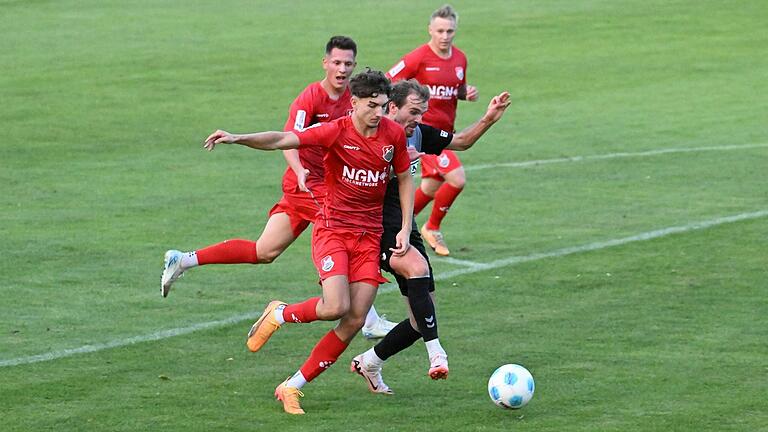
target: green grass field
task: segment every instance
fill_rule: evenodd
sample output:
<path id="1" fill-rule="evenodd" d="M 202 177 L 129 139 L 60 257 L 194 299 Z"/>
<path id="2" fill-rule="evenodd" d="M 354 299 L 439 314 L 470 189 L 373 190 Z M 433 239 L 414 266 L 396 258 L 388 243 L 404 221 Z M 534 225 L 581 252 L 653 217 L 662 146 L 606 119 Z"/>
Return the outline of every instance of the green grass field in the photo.
<path id="1" fill-rule="evenodd" d="M 289 102 L 307 83 L 322 78 L 320 62 L 325 41 L 333 34 L 348 34 L 359 43 L 358 65 L 385 69 L 426 39 L 426 20 L 439 3 L 418 1 L 364 2 L 166 1 L 0 1 L 0 119 L 5 137 L 0 158 L 0 295 L 0 409 L 3 431 L 418 430 L 555 431 L 768 430 L 768 245 L 768 67 L 765 1 L 455 1 L 461 17 L 456 44 L 469 55 L 468 80 L 481 91 L 481 102 L 459 106 L 459 129 L 480 116 L 491 96 L 508 89 L 514 100 L 505 118 L 462 158 L 468 170 L 469 185 L 443 224 L 455 261 L 435 259 L 442 342 L 450 355 L 451 377 L 442 383 L 428 380 L 426 352 L 421 342 L 386 363 L 384 376 L 395 397 L 374 396 L 346 367 L 353 356 L 372 345 L 357 337 L 335 366 L 304 389 L 306 417 L 289 417 L 272 398 L 273 387 L 298 368 L 330 323 L 286 327 L 258 354 L 248 353 L 243 341 L 252 319 L 273 297 L 293 302 L 319 293 L 306 234 L 271 266 L 211 266 L 188 272 L 166 300 L 158 292 L 163 252 L 170 248 L 190 250 L 232 237 L 257 238 L 280 191 L 283 157 L 236 147 L 203 152 L 201 142 L 216 127 L 241 132 L 282 128 Z M 490 373 L 502 363 L 523 363 L 536 377 L 536 396 L 522 411 L 504 411 L 491 404 L 485 386 Z M 378 310 L 399 321 L 405 312 L 398 293 L 386 286 L 376 301 Z"/>

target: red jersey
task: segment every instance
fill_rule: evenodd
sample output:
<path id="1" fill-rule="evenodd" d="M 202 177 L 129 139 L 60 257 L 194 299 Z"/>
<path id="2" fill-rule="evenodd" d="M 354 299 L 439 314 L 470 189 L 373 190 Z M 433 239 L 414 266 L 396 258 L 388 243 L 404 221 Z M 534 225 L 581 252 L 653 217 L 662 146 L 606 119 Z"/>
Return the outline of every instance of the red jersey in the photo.
<path id="1" fill-rule="evenodd" d="M 442 58 L 433 52 L 429 45 L 425 44 L 404 56 L 397 64 L 390 69 L 387 75 L 393 82 L 405 79 L 415 78 L 420 84 L 428 86 L 430 93 L 429 110 L 423 115 L 423 123 L 447 131 L 453 132 L 458 98 L 458 90 L 461 86 L 466 85 L 466 74 L 467 62 L 465 54 L 453 45 L 451 52 L 451 56 L 447 59 Z"/>
<path id="2" fill-rule="evenodd" d="M 331 99 L 320 83 L 316 82 L 306 87 L 291 104 L 287 121 L 283 131 L 302 130 L 313 124 L 328 122 L 344 116 L 348 116 L 351 112 L 351 94 L 349 88 L 336 100 Z M 306 180 L 307 187 L 319 196 L 325 193 L 323 158 L 324 153 L 322 148 L 317 146 L 308 146 L 299 150 L 299 157 L 303 166 L 311 172 Z M 299 193 L 297 178 L 293 170 L 289 166 L 283 176 L 282 188 L 284 192 L 293 193 Z"/>
<path id="3" fill-rule="evenodd" d="M 374 136 L 364 137 L 355 129 L 352 118 L 348 116 L 299 131 L 292 131 L 299 137 L 300 149 L 313 146 L 326 151 L 324 162 L 325 170 L 326 197 L 322 217 L 326 226 L 332 228 L 379 233 L 383 232 L 382 223 L 383 201 L 392 168 L 397 173 L 408 171 L 410 166 L 405 133 L 401 125 L 383 117 Z"/>

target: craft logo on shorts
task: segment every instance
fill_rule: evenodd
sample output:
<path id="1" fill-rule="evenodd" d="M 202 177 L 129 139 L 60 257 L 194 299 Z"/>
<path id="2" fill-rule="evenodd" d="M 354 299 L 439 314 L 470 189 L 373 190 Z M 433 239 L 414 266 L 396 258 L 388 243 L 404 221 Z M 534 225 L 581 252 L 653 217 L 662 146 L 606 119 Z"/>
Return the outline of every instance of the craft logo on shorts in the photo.
<path id="1" fill-rule="evenodd" d="M 382 156 L 385 161 L 390 162 L 391 162 L 394 154 L 394 146 L 390 145 L 388 146 L 384 146 L 382 149 Z"/>
<path id="2" fill-rule="evenodd" d="M 329 271 L 333 268 L 335 264 L 331 256 L 329 255 L 328 255 L 321 260 L 322 269 L 325 273 Z"/>
<path id="3" fill-rule="evenodd" d="M 459 80 L 462 80 L 464 77 L 464 72 L 463 67 L 459 66 L 455 68 L 456 75 Z"/>
<path id="4" fill-rule="evenodd" d="M 448 156 L 444 154 L 441 154 L 438 158 L 438 163 L 440 167 L 445 168 L 449 166 L 450 162 L 450 160 Z"/>

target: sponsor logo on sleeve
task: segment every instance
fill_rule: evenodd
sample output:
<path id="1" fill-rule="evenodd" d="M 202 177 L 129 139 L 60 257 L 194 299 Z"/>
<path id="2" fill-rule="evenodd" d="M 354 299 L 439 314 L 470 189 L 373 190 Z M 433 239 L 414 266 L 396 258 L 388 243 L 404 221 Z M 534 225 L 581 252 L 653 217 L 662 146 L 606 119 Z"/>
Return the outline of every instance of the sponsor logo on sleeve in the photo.
<path id="1" fill-rule="evenodd" d="M 448 132 L 443 130 L 440 131 L 440 136 L 444 138 L 447 138 L 448 136 Z"/>
<path id="2" fill-rule="evenodd" d="M 405 68 L 405 62 L 406 61 L 402 60 L 399 62 L 389 70 L 388 75 L 389 73 L 390 77 L 394 77 Z"/>
<path id="3" fill-rule="evenodd" d="M 307 113 L 303 110 L 298 110 L 296 114 L 296 117 L 294 125 L 294 129 L 298 131 L 302 131 L 304 128 L 306 120 Z"/>

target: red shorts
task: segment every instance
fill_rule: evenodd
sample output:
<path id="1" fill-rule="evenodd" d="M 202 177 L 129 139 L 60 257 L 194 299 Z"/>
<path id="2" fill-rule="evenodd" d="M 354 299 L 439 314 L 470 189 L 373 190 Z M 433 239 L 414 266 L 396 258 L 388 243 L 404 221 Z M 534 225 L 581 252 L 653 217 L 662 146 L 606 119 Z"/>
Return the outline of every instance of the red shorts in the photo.
<path id="1" fill-rule="evenodd" d="M 442 181 L 444 176 L 452 170 L 462 167 L 462 165 L 460 161 L 453 151 L 444 149 L 440 155 L 434 155 L 426 154 L 421 157 L 422 171 L 422 178 L 434 178 Z"/>
<path id="2" fill-rule="evenodd" d="M 296 238 L 312 223 L 321 215 L 321 203 L 324 201 L 325 195 L 317 195 L 313 198 L 309 193 L 303 192 L 297 193 L 284 193 L 279 202 L 275 204 L 269 212 L 269 217 L 278 213 L 286 213 L 289 218 L 294 237 Z"/>
<path id="3" fill-rule="evenodd" d="M 357 282 L 364 282 L 377 287 L 381 283 L 388 282 L 381 275 L 379 264 L 380 243 L 381 235 L 377 233 L 348 231 L 337 229 L 333 230 L 316 223 L 313 230 L 312 247 L 313 261 L 318 271 L 321 281 L 335 275 L 345 275 L 350 283 Z"/>

